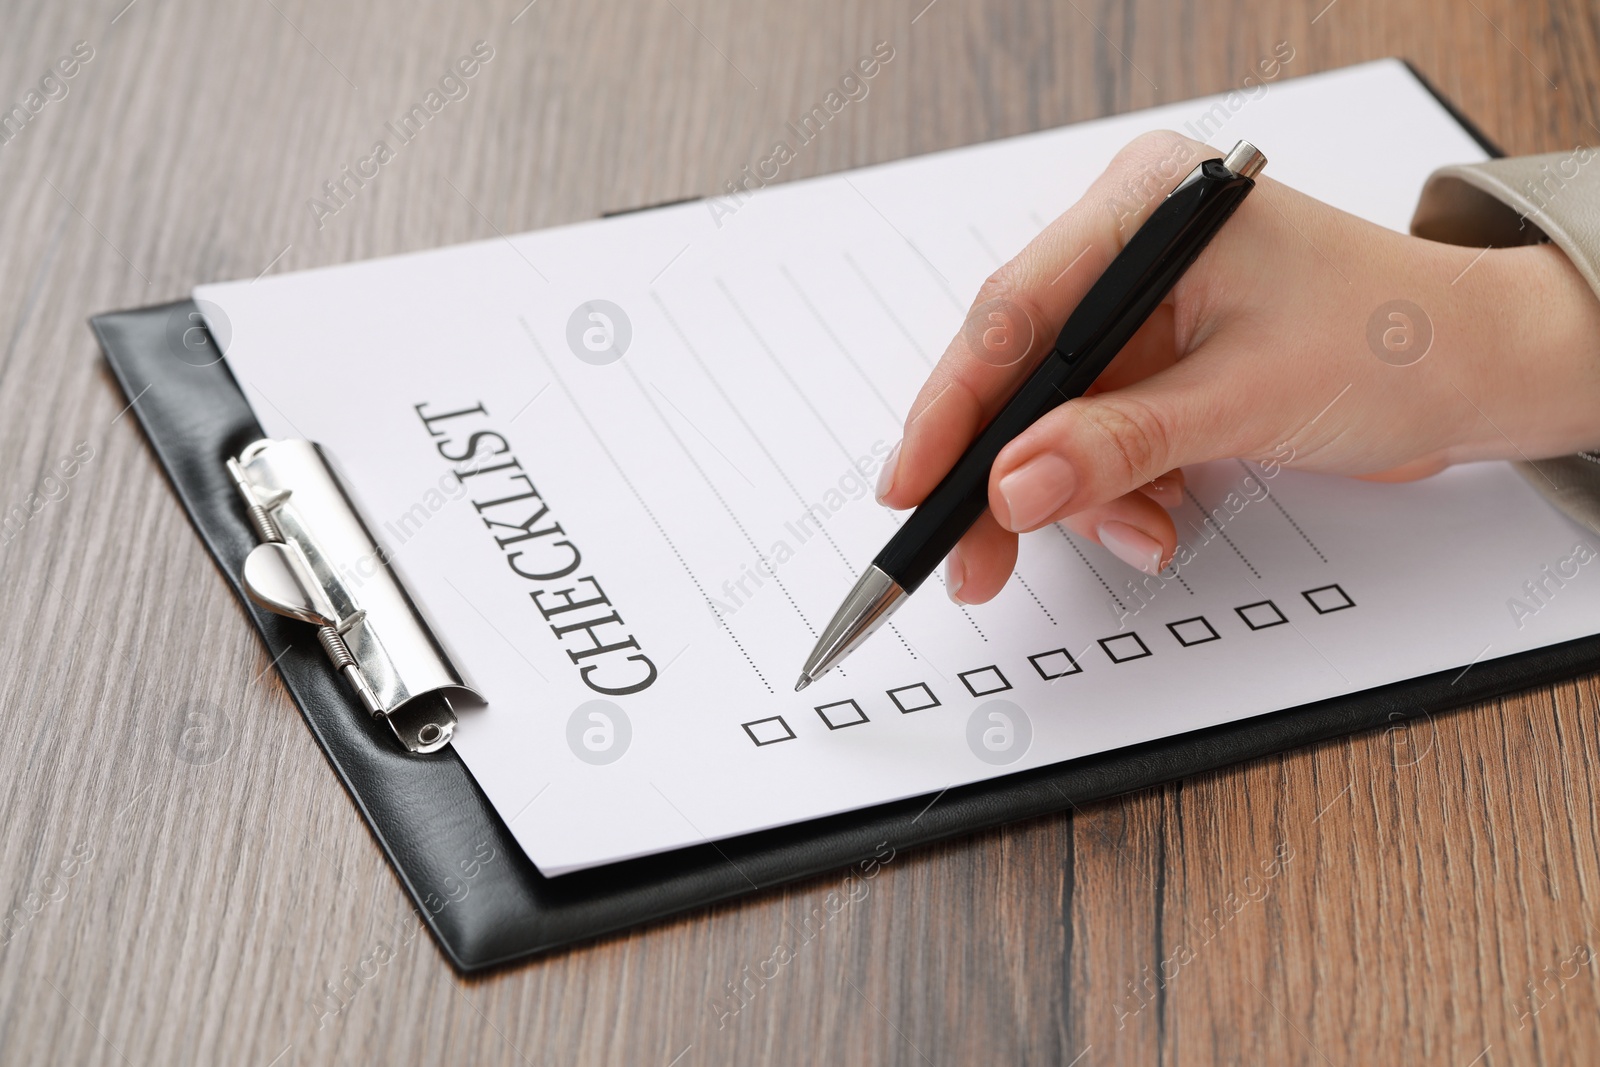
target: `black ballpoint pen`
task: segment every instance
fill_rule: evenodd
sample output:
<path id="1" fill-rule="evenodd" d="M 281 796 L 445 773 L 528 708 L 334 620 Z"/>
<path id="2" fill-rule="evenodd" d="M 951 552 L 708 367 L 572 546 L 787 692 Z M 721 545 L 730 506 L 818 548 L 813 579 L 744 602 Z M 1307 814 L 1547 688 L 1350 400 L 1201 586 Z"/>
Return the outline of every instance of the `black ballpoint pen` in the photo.
<path id="1" fill-rule="evenodd" d="M 931 573 L 988 507 L 988 480 L 993 463 L 1004 446 L 1052 409 L 1085 393 L 1149 316 L 1249 193 L 1267 160 L 1252 144 L 1240 140 L 1224 158 L 1204 160 L 1159 204 L 1070 314 L 1049 353 L 872 562 L 833 617 L 808 658 L 795 688 L 802 690 L 860 646 Z"/>

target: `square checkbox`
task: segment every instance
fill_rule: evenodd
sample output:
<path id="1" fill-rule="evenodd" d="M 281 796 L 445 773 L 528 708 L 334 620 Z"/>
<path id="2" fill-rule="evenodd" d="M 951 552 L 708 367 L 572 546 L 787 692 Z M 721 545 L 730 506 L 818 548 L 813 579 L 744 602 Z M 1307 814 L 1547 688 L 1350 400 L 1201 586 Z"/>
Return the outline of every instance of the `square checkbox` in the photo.
<path id="1" fill-rule="evenodd" d="M 1030 656 L 1028 659 L 1042 679 L 1049 681 L 1081 672 L 1082 668 L 1067 649 L 1061 648 Z"/>
<path id="2" fill-rule="evenodd" d="M 1344 590 L 1337 583 L 1302 592 L 1302 595 L 1319 614 L 1326 614 L 1355 606 L 1354 602 Z"/>
<path id="3" fill-rule="evenodd" d="M 829 730 L 835 730 L 868 722 L 868 718 L 854 698 L 819 706 L 815 709 Z"/>
<path id="4" fill-rule="evenodd" d="M 1258 630 L 1287 623 L 1287 619 L 1272 600 L 1262 601 L 1236 608 L 1236 612 L 1251 630 Z"/>
<path id="5" fill-rule="evenodd" d="M 910 713 L 940 706 L 940 702 L 927 685 L 922 682 L 886 691 L 887 694 L 901 713 Z"/>
<path id="6" fill-rule="evenodd" d="M 992 665 L 959 673 L 958 676 L 964 685 L 975 698 L 1011 689 L 1011 685 L 996 666 Z"/>
<path id="7" fill-rule="evenodd" d="M 1183 647 L 1188 647 L 1217 640 L 1220 636 L 1202 615 L 1167 624 L 1168 629 Z"/>
<path id="8" fill-rule="evenodd" d="M 759 747 L 794 739 L 796 735 L 781 716 L 773 716 L 768 718 L 743 723 L 742 727 L 758 748 Z"/>
<path id="9" fill-rule="evenodd" d="M 1122 663 L 1151 656 L 1151 652 L 1136 632 L 1130 632 L 1099 640 L 1099 643 L 1113 663 Z"/>

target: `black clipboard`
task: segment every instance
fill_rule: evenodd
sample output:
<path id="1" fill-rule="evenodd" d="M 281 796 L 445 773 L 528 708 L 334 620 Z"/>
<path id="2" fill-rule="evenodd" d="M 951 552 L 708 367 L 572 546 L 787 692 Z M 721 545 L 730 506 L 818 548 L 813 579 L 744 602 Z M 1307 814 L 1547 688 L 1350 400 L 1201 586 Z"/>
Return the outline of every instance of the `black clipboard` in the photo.
<path id="1" fill-rule="evenodd" d="M 1599 635 L 1249 719 L 889 804 L 548 879 L 530 863 L 453 748 L 421 756 L 402 751 L 384 724 L 368 715 L 301 626 L 252 604 L 240 583 L 243 559 L 258 542 L 224 462 L 264 434 L 225 363 L 193 364 L 193 348 L 175 340 L 198 321 L 191 301 L 98 315 L 90 322 L 114 374 L 201 539 L 252 619 L 305 720 L 443 951 L 459 972 L 479 972 L 685 911 L 852 865 L 880 862 L 889 853 L 1035 816 L 1069 811 L 1078 805 L 1363 730 L 1379 728 L 1600 669 Z M 1412 72 L 1491 155 L 1503 154 L 1412 68 Z"/>

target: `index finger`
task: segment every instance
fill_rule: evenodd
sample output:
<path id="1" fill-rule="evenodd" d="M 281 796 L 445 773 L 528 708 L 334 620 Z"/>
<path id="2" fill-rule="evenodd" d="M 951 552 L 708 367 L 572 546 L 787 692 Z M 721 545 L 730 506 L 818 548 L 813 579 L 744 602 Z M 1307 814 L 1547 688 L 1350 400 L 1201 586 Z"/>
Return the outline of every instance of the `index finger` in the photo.
<path id="1" fill-rule="evenodd" d="M 1038 234 L 1016 257 L 993 273 L 979 289 L 962 330 L 952 340 L 913 403 L 901 441 L 880 475 L 879 501 L 894 508 L 912 508 L 930 492 L 1048 350 L 1068 315 L 1157 204 L 1212 149 L 1172 131 L 1145 133 L 1122 149 L 1081 199 Z"/>

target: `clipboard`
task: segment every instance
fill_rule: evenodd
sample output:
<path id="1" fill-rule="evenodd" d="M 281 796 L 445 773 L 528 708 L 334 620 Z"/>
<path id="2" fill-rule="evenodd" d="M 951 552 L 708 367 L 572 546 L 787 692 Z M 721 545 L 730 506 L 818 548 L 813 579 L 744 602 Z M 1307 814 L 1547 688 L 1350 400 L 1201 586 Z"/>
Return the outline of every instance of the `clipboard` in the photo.
<path id="1" fill-rule="evenodd" d="M 361 628 L 367 625 L 383 647 L 437 648 L 399 584 L 389 613 L 352 624 L 329 641 L 316 611 L 299 615 L 263 606 L 263 576 L 247 582 L 247 563 L 264 544 L 295 539 L 260 522 L 251 502 L 271 512 L 271 487 L 242 476 L 240 457 L 254 458 L 264 434 L 235 380 L 221 359 L 197 360 L 185 338 L 201 319 L 191 301 L 98 315 L 90 324 L 159 461 L 198 533 L 250 617 L 311 732 L 384 851 L 421 918 L 457 971 L 473 974 L 683 912 L 849 866 L 881 862 L 885 854 L 1035 816 L 1071 811 L 1079 805 L 1351 733 L 1383 727 L 1600 669 L 1600 634 L 1395 684 L 889 804 L 547 879 L 529 861 L 448 741 L 450 690 L 461 683 L 445 657 L 429 665 L 398 657 L 386 682 L 373 654 L 361 655 Z M 308 544 L 336 538 L 327 524 L 361 520 L 340 513 L 336 481 L 319 489 L 323 502 L 301 516 Z M 1503 154 L 1428 85 L 1467 132 L 1493 156 Z M 317 463 L 302 454 L 288 477 L 315 479 Z"/>

